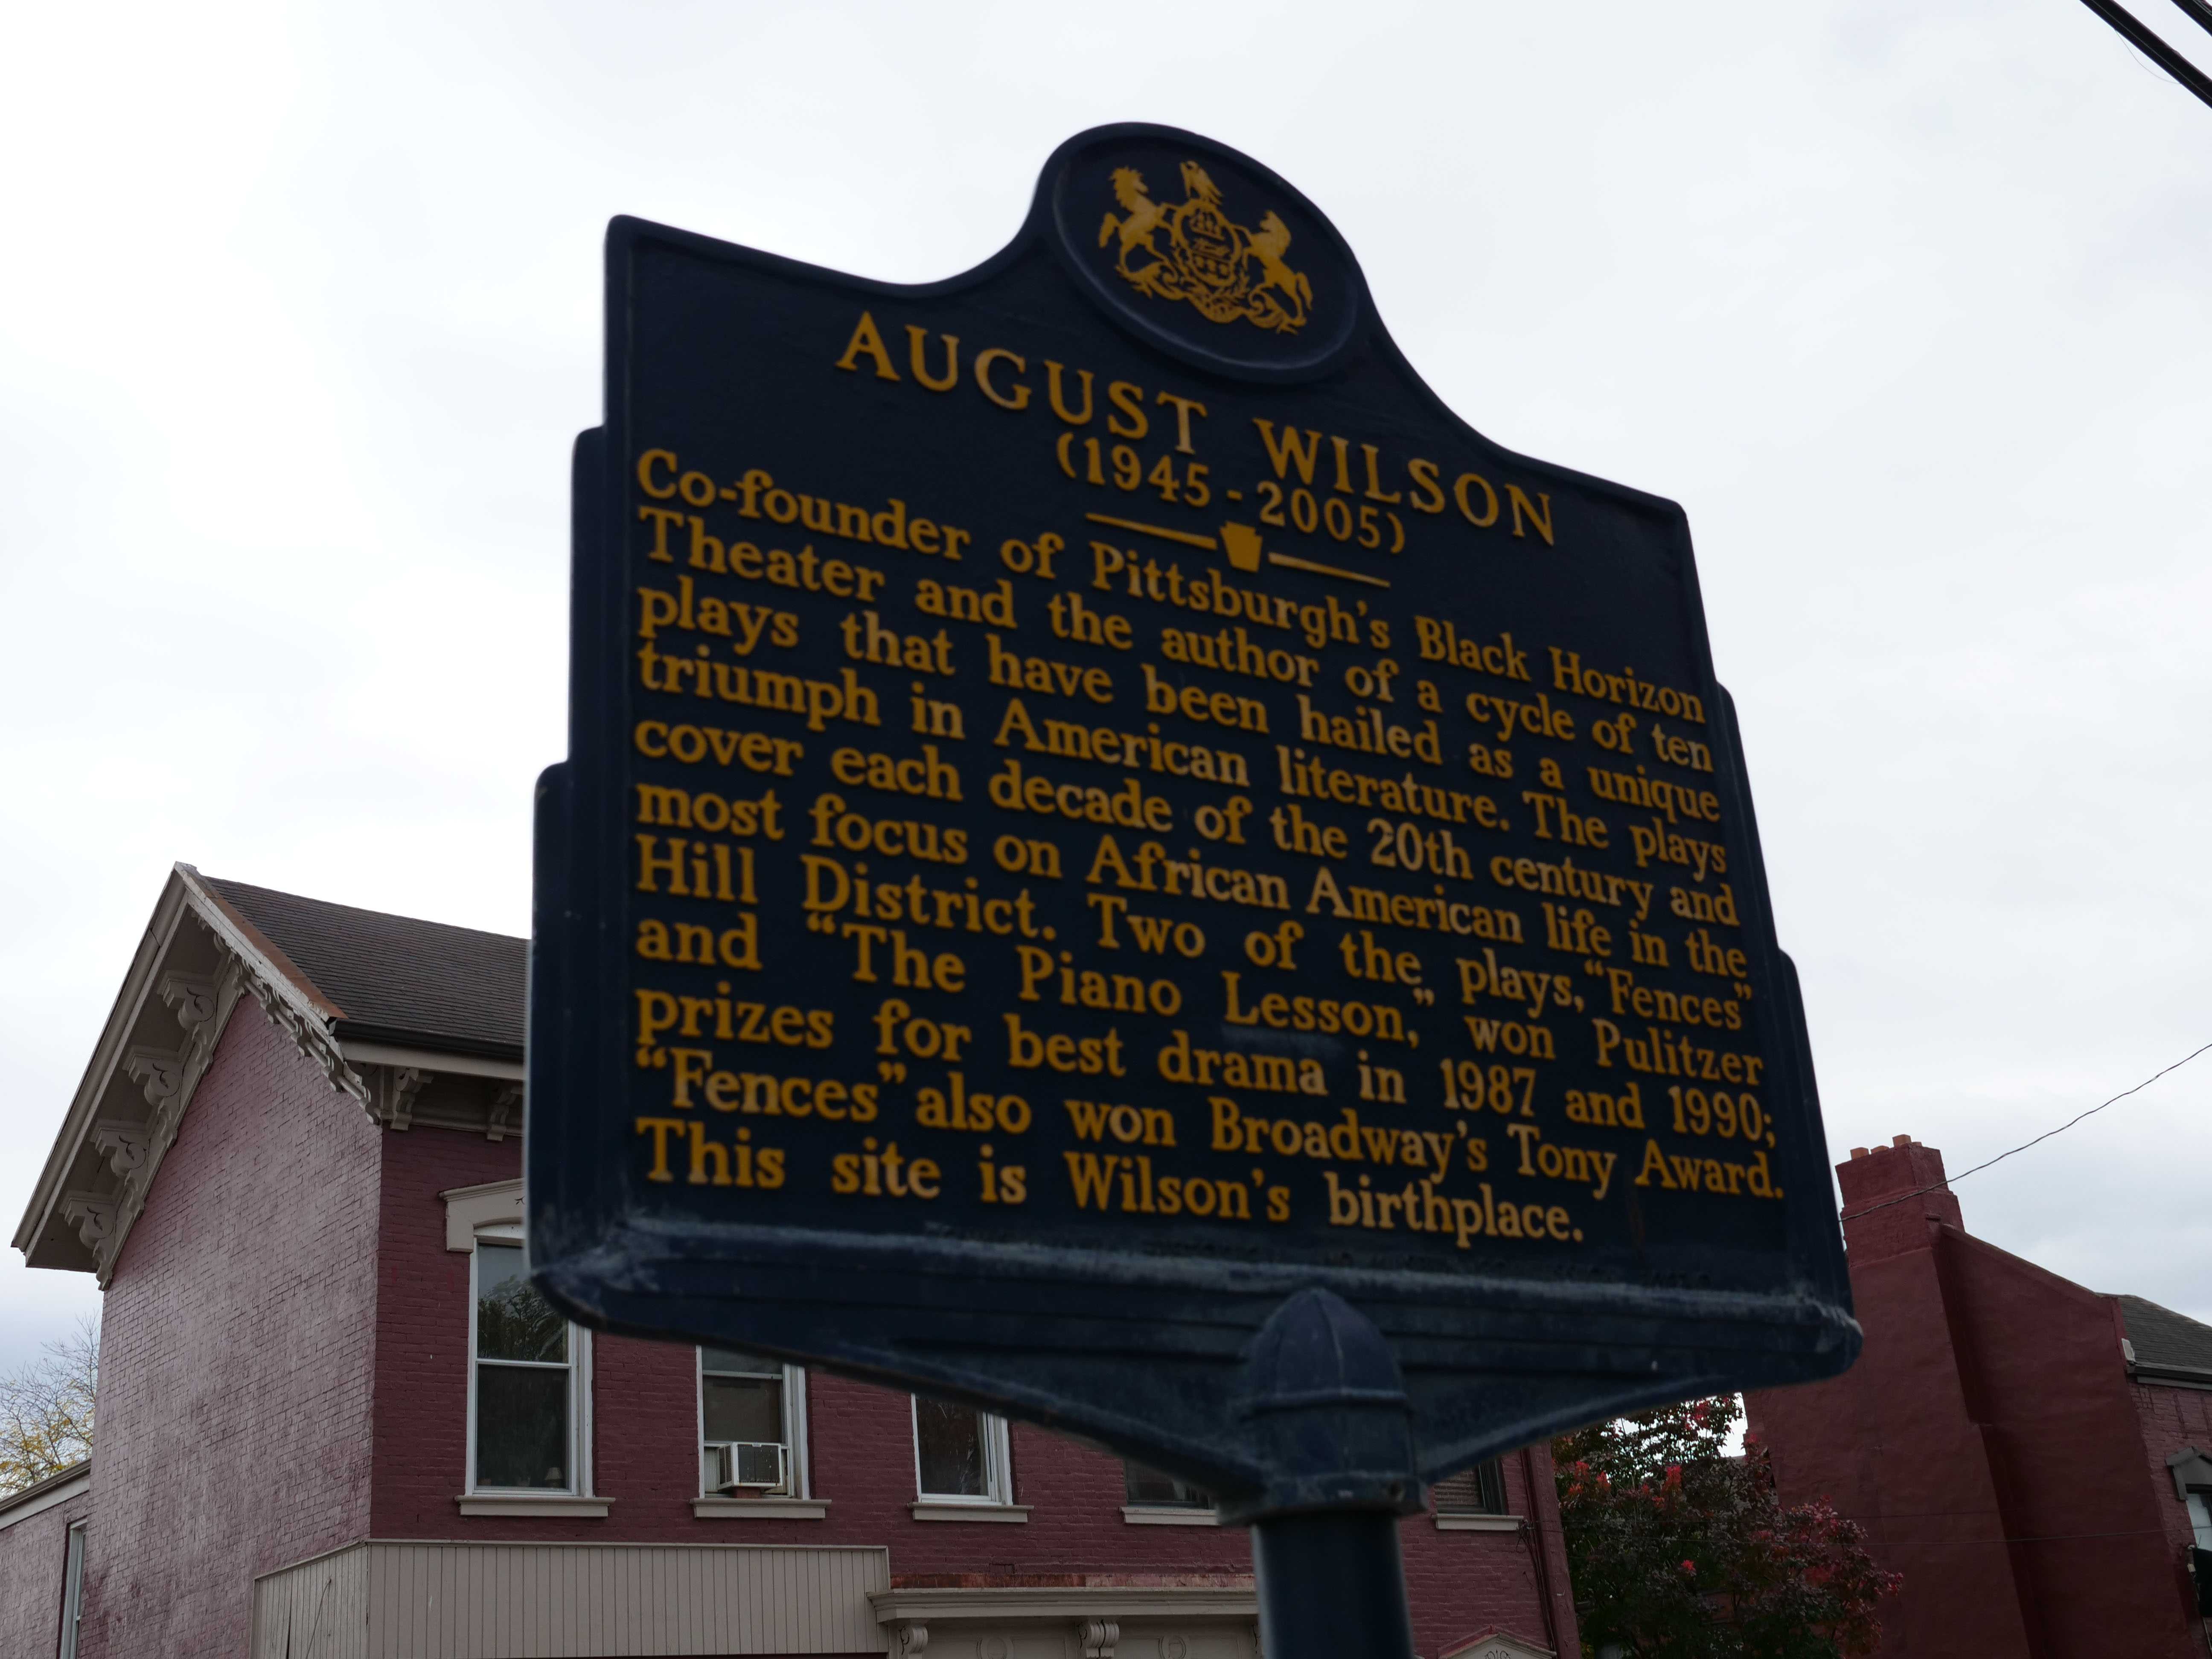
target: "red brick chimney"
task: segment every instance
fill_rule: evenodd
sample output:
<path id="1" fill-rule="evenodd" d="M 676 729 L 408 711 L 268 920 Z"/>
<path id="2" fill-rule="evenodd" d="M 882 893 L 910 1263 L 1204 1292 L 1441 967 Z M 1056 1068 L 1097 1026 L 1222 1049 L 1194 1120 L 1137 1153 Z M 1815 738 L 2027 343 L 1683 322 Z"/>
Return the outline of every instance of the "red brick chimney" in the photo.
<path id="1" fill-rule="evenodd" d="M 1964 1231 L 1959 1202 L 1947 1187 L 1942 1154 L 1900 1133 L 1885 1148 L 1853 1147 L 1849 1161 L 1836 1166 L 1843 1198 L 1842 1218 L 1849 1250 L 1855 1266 L 1928 1245 L 1930 1223 L 1942 1223 Z"/>

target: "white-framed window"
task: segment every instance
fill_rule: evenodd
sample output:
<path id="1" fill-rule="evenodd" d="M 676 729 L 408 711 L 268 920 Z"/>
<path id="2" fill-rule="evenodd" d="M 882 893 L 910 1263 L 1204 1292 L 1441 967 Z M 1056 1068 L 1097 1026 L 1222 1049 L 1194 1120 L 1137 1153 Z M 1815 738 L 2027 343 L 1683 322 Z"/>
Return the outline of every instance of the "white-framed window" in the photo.
<path id="1" fill-rule="evenodd" d="M 520 1228 L 499 1224 L 477 1229 L 471 1253 L 468 1446 L 468 1492 L 589 1494 L 589 1337 L 548 1304 L 530 1281 Z"/>
<path id="2" fill-rule="evenodd" d="M 698 1351 L 702 1496 L 710 1498 L 810 1497 L 806 1454 L 805 1370 L 742 1351 L 702 1346 Z"/>
<path id="3" fill-rule="evenodd" d="M 66 1530 L 64 1591 L 58 1652 L 59 1659 L 76 1659 L 82 1613 L 87 1523 L 82 1521 L 70 1524 Z"/>
<path id="4" fill-rule="evenodd" d="M 930 1503 L 1010 1505 L 1012 1502 L 1010 1442 L 1006 1419 L 975 1407 L 912 1395 L 917 1497 Z"/>
<path id="5" fill-rule="evenodd" d="M 2202 1549 L 2212 1549 L 2212 1496 L 2201 1490 L 2191 1490 L 2186 1498 L 2186 1507 L 2190 1516 L 2196 1547 Z"/>

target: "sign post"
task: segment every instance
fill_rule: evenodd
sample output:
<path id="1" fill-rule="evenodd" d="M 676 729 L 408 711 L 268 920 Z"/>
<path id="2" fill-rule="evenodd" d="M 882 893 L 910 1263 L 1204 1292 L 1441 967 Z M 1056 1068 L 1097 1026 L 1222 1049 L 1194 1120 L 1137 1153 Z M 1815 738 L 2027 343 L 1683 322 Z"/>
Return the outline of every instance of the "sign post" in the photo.
<path id="1" fill-rule="evenodd" d="M 1674 503 L 1499 449 L 1445 410 L 1390 342 L 1350 251 L 1315 206 L 1258 163 L 1191 133 L 1133 125 L 1082 133 L 1054 155 L 1015 240 L 970 273 L 922 287 L 878 283 L 626 218 L 608 234 L 606 419 L 576 449 L 569 755 L 539 787 L 527 1109 L 531 1247 L 540 1285 L 592 1325 L 763 1351 L 1077 1431 L 1202 1485 L 1255 1534 L 1267 1652 L 1409 1652 L 1394 1518 L 1424 1506 L 1425 1482 L 1571 1425 L 1683 1395 L 1832 1375 L 1856 1351 L 1797 985 L 1775 938 L 1732 705 L 1714 678 L 1685 517 Z"/>

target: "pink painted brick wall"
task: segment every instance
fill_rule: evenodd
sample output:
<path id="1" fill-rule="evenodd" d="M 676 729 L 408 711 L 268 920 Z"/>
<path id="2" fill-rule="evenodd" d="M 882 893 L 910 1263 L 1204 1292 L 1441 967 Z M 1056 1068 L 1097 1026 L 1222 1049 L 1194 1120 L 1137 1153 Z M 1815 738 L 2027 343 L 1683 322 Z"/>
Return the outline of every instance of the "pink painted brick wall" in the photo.
<path id="1" fill-rule="evenodd" d="M 247 1649 L 253 1577 L 363 1535 L 368 1515 L 370 1351 L 374 1297 L 378 1131 L 353 1099 L 337 1091 L 249 996 L 239 1003 L 129 1239 L 106 1297 L 83 1648 L 84 1659 L 234 1659 Z"/>
<path id="2" fill-rule="evenodd" d="M 58 1651 L 64 1590 L 67 1528 L 90 1512 L 90 1494 L 81 1491 L 74 1497 L 11 1524 L 0 1515 L 0 1655 L 48 1659 Z"/>
<path id="3" fill-rule="evenodd" d="M 812 1493 L 830 1502 L 824 1521 L 738 1522 L 696 1518 L 696 1376 L 690 1346 L 602 1336 L 595 1340 L 595 1490 L 613 1504 L 607 1520 L 461 1516 L 454 1502 L 465 1482 L 468 1258 L 446 1249 L 441 1191 L 516 1177 L 520 1147 L 451 1131 L 419 1128 L 385 1136 L 380 1212 L 373 1534 L 379 1537 L 889 1545 L 892 1573 L 1250 1573 L 1250 1541 L 1243 1529 L 1131 1526 L 1122 1519 L 1123 1476 L 1119 1460 L 1023 1424 L 1012 1431 L 1017 1500 L 1032 1510 L 1026 1524 L 915 1521 L 910 1412 L 906 1395 L 818 1374 L 809 1378 Z M 1419 1651 L 1428 1656 L 1492 1625 L 1577 1652 L 1547 1450 L 1534 1450 L 1535 1512 L 1545 1538 L 1554 1624 L 1547 1625 L 1540 1567 L 1523 1534 L 1439 1532 L 1427 1516 L 1407 1522 L 1401 1532 Z M 1508 1493 L 1516 1511 L 1528 1514 L 1528 1462 L 1507 1459 Z"/>

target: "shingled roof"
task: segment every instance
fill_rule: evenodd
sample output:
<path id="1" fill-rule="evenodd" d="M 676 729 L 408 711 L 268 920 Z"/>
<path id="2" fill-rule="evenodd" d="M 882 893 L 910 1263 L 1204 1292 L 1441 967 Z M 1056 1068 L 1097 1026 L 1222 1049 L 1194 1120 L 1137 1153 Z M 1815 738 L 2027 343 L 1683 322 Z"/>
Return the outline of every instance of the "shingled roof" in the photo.
<path id="1" fill-rule="evenodd" d="M 2188 1376 L 2196 1375 L 2212 1382 L 2212 1328 L 2138 1296 L 2122 1294 L 2116 1297 L 2122 1311 L 2126 1337 L 2133 1351 L 2135 1366 L 2140 1370 Z"/>
<path id="2" fill-rule="evenodd" d="M 519 1060 L 523 1056 L 527 940 L 320 901 L 228 880 L 202 877 L 203 883 L 259 938 L 275 965 L 291 973 L 333 1011 L 332 1034 L 342 1042 L 382 1042 Z"/>

